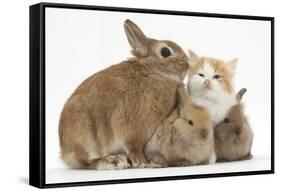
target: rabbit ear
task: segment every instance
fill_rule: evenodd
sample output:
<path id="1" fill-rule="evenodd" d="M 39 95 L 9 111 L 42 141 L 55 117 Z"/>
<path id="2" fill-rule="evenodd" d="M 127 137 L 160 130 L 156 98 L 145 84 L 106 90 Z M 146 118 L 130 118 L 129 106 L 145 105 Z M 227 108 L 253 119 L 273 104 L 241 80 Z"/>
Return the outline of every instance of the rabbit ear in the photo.
<path id="1" fill-rule="evenodd" d="M 185 90 L 184 85 L 179 85 L 178 89 L 177 90 L 178 101 L 178 105 L 180 113 L 181 118 L 182 117 L 186 115 L 186 109 L 191 105 L 190 98 L 188 94 L 186 88 Z"/>
<path id="2" fill-rule="evenodd" d="M 188 52 L 188 53 L 190 57 L 190 65 L 192 66 L 199 61 L 200 58 L 199 57 L 196 53 L 189 49 Z"/>
<path id="3" fill-rule="evenodd" d="M 124 29 L 129 43 L 132 49 L 133 54 L 137 56 L 141 56 L 143 57 L 147 55 L 147 38 L 138 26 L 130 20 L 128 18 L 124 23 Z"/>
<path id="4" fill-rule="evenodd" d="M 238 103 L 240 103 L 242 99 L 243 96 L 247 90 L 246 88 L 242 88 L 236 95 L 236 99 Z"/>

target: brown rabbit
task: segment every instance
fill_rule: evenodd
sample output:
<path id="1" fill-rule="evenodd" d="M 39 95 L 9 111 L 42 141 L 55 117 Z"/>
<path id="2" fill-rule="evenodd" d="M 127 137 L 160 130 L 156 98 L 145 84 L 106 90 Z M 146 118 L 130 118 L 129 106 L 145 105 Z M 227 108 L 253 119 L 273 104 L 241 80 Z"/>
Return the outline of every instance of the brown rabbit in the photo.
<path id="1" fill-rule="evenodd" d="M 214 145 L 213 131 L 211 119 L 209 112 L 205 108 L 198 106 L 192 106 L 187 92 L 183 86 L 179 86 L 178 91 L 179 110 L 175 109 L 169 117 L 163 121 L 163 123 L 159 126 L 151 139 L 147 144 L 145 148 L 145 154 L 152 165 L 152 167 L 183 166 L 214 163 L 216 160 Z"/>
<path id="2" fill-rule="evenodd" d="M 144 147 L 161 121 L 167 117 L 175 108 L 177 87 L 185 77 L 188 67 L 188 58 L 182 49 L 176 44 L 170 41 L 164 40 L 157 40 L 146 37 L 139 27 L 130 20 L 124 21 L 124 28 L 134 57 L 105 69 L 95 74 L 87 79 L 78 87 L 65 104 L 60 118 L 59 127 L 59 134 L 61 150 L 61 156 L 65 163 L 73 168 L 112 169 L 129 167 L 125 156 L 127 156 L 131 162 L 133 167 L 144 167 L 148 164 L 144 154 Z"/>
<path id="3" fill-rule="evenodd" d="M 253 139 L 253 133 L 246 118 L 243 110 L 243 106 L 241 102 L 243 95 L 247 90 L 244 88 L 238 92 L 236 97 L 238 104 L 232 107 L 229 112 L 226 118 L 220 123 L 216 126 L 214 130 L 215 140 L 215 148 L 217 157 L 217 161 L 227 161 L 244 160 L 252 158 L 251 152 L 251 148 Z"/>

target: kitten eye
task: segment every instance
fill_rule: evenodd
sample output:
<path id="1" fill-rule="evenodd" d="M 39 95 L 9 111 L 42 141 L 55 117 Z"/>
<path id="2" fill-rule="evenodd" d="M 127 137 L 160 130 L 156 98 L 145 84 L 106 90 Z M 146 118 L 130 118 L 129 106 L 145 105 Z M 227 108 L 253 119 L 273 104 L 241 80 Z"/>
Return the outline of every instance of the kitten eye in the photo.
<path id="1" fill-rule="evenodd" d="M 225 118 L 224 121 L 224 123 L 229 123 L 229 119 L 227 118 Z"/>
<path id="2" fill-rule="evenodd" d="M 169 57 L 171 55 L 171 51 L 166 47 L 163 47 L 161 50 L 161 56 L 164 57 Z"/>
<path id="3" fill-rule="evenodd" d="M 215 75 L 214 74 L 213 79 L 219 79 L 221 77 L 219 75 Z"/>
<path id="4" fill-rule="evenodd" d="M 200 73 L 198 75 L 202 77 L 204 77 L 204 74 Z"/>
<path id="5" fill-rule="evenodd" d="M 192 120 L 188 120 L 188 124 L 192 126 L 193 126 L 193 121 Z"/>

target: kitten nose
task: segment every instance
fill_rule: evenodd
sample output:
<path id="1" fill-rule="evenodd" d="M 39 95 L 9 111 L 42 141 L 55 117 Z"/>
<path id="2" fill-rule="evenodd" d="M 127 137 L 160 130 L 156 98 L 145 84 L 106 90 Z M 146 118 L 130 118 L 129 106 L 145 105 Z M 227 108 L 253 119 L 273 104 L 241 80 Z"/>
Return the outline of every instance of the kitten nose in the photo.
<path id="1" fill-rule="evenodd" d="M 212 82 L 208 79 L 204 81 L 204 84 L 208 87 L 210 87 L 211 83 Z"/>

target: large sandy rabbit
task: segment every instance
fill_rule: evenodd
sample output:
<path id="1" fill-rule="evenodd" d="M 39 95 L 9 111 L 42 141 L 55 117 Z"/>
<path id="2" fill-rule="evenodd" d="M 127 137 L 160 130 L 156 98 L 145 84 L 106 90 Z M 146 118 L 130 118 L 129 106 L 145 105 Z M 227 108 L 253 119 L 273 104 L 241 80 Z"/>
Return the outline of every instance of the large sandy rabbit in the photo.
<path id="1" fill-rule="evenodd" d="M 238 104 L 232 107 L 224 121 L 220 123 L 216 126 L 214 130 L 215 140 L 215 148 L 217 156 L 217 161 L 230 161 L 250 159 L 252 158 L 251 152 L 251 148 L 253 139 L 253 133 L 247 120 L 244 113 L 243 106 L 241 102 L 242 96 L 246 91 L 245 87 L 237 93 L 236 97 Z"/>
<path id="2" fill-rule="evenodd" d="M 188 96 L 187 92 L 183 86 L 179 86 L 178 91 L 179 110 L 175 109 L 168 118 L 167 117 L 157 129 L 150 141 L 147 144 L 145 148 L 145 154 L 152 165 L 152 167 L 183 166 L 214 163 L 216 161 L 216 157 L 214 147 L 214 143 L 213 130 L 210 115 L 206 108 L 191 105 L 190 99 Z"/>
<path id="3" fill-rule="evenodd" d="M 124 21 L 124 28 L 134 57 L 105 69 L 95 74 L 87 79 L 78 87 L 65 104 L 61 116 L 59 124 L 59 134 L 61 150 L 61 156 L 65 163 L 73 168 L 112 169 L 125 168 L 129 166 L 126 157 L 127 155 L 133 167 L 144 167 L 148 164 L 144 154 L 144 147 L 161 121 L 167 117 L 173 110 L 176 104 L 176 94 L 178 85 L 183 79 L 188 68 L 188 59 L 185 53 L 178 45 L 173 42 L 165 40 L 157 40 L 146 37 L 139 27 L 130 20 Z"/>

